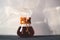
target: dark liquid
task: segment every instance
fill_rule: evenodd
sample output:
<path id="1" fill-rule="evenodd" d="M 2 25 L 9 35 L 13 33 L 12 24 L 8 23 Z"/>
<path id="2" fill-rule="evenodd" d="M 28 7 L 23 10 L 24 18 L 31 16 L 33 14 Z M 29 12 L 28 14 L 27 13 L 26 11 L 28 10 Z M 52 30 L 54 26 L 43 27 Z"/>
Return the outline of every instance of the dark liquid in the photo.
<path id="1" fill-rule="evenodd" d="M 22 27 L 20 26 L 17 31 L 17 35 L 21 37 L 32 37 L 34 35 L 34 31 L 32 27 L 33 26 L 26 27 Z M 20 30 L 21 30 L 21 31 L 20 32 Z"/>

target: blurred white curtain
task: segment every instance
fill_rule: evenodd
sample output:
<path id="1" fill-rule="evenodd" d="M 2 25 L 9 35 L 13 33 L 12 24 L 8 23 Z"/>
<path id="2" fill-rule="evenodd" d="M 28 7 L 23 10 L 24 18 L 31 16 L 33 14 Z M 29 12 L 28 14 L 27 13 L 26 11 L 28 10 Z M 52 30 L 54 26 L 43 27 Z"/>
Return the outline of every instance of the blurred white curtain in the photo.
<path id="1" fill-rule="evenodd" d="M 17 28 L 21 25 L 19 23 L 19 19 L 20 13 L 19 12 L 21 8 L 27 8 L 33 10 L 36 8 L 37 8 L 37 7 L 39 4 L 40 0 L 0 0 L 0 35 L 10 35 L 8 34 L 12 35 L 16 35 Z"/>

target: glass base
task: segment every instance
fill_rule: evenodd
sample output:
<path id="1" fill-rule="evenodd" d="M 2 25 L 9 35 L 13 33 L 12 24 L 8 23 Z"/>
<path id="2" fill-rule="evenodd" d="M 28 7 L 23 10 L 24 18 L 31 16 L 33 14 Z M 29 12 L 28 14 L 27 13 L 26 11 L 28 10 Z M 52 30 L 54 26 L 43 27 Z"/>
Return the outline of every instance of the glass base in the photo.
<path id="1" fill-rule="evenodd" d="M 29 27 L 24 26 L 22 27 L 20 26 L 17 31 L 17 35 L 21 37 L 30 37 L 34 36 L 34 31 L 32 27 L 33 26 L 27 26 Z"/>

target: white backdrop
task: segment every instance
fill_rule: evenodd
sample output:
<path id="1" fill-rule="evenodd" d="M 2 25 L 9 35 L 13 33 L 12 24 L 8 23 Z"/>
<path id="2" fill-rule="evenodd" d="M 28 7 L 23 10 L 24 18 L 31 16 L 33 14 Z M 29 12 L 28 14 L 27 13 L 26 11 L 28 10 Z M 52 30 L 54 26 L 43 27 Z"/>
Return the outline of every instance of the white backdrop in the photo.
<path id="1" fill-rule="evenodd" d="M 21 8 L 28 8 L 32 10 L 32 16 L 31 14 L 32 21 L 32 25 L 34 29 L 35 33 L 35 35 L 50 35 L 54 34 L 52 35 L 58 34 L 56 35 L 60 34 L 60 15 L 59 17 L 60 13 L 59 10 L 60 12 L 60 4 L 59 6 L 60 2 L 59 0 L 0 0 L 0 35 L 18 35 L 16 33 L 19 26 L 20 26 L 19 21 L 20 13 L 19 12 Z M 57 11 L 57 9 L 58 9 L 58 10 Z"/>

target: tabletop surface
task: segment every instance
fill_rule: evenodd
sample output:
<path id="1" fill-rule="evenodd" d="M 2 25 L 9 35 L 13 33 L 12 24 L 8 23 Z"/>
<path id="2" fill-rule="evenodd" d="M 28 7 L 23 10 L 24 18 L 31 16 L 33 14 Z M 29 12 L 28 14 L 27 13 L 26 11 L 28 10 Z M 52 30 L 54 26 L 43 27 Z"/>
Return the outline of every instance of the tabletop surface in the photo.
<path id="1" fill-rule="evenodd" d="M 0 35 L 0 40 L 60 40 L 60 35 L 47 35 L 39 36 L 27 37 L 21 37 L 23 38 L 13 35 Z"/>

